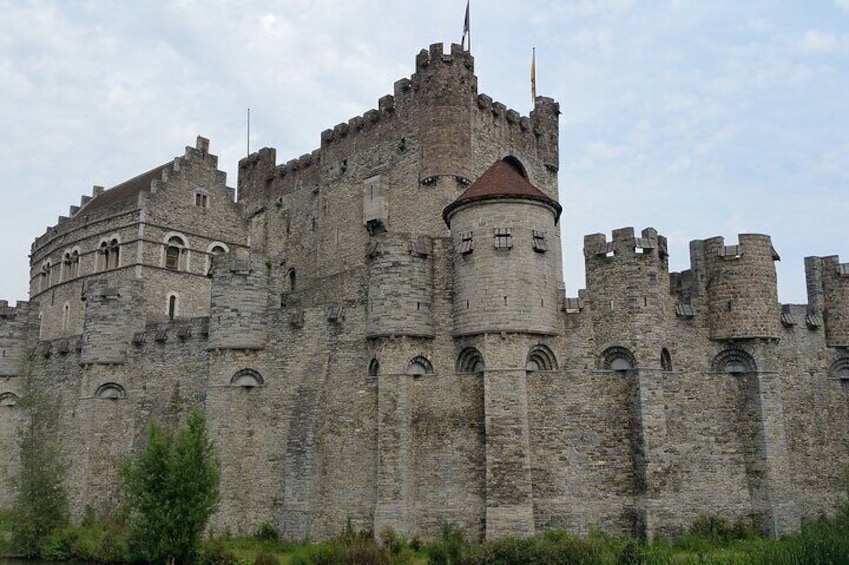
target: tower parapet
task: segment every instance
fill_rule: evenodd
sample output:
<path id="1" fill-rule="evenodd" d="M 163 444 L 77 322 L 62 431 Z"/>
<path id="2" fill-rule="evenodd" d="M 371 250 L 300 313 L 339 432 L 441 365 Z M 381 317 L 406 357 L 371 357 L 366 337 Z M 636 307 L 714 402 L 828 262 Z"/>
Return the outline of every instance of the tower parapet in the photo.
<path id="1" fill-rule="evenodd" d="M 416 238 L 406 234 L 395 234 L 376 238 L 370 243 L 366 251 L 367 271 L 368 306 L 366 322 L 366 334 L 370 337 L 395 335 L 429 337 L 434 335 L 432 314 L 433 290 L 432 239 L 423 236 Z"/>
<path id="2" fill-rule="evenodd" d="M 669 276 L 668 269 L 667 239 L 652 228 L 645 228 L 637 238 L 633 226 L 613 230 L 611 242 L 602 233 L 585 236 L 584 245 L 587 285 L 597 345 L 632 347 L 638 366 L 658 366 L 662 347 L 661 334 L 657 329 L 661 326 L 668 301 Z"/>
<path id="3" fill-rule="evenodd" d="M 825 331 L 826 345 L 830 347 L 849 347 L 849 263 L 840 263 L 839 257 L 835 255 L 824 257 L 805 257 L 805 265 L 808 299 L 808 315 L 815 317 L 812 319 L 822 318 Z"/>
<path id="4" fill-rule="evenodd" d="M 419 117 L 418 122 L 422 150 L 421 163 L 421 178 L 425 180 L 442 176 L 457 176 L 467 179 L 471 176 L 471 111 L 477 92 L 477 80 L 474 74 L 474 58 L 459 45 L 452 43 L 449 54 L 443 54 L 443 43 L 435 43 L 427 50 L 422 50 L 416 58 L 416 72 L 411 78 L 411 86 L 417 96 Z"/>
<path id="5" fill-rule="evenodd" d="M 105 279 L 92 279 L 87 282 L 84 293 L 85 303 L 85 314 L 80 363 L 85 364 L 121 364 L 126 361 L 127 353 L 134 334 L 144 330 L 145 324 L 143 293 L 143 282 L 138 280 L 113 281 Z"/>
<path id="6" fill-rule="evenodd" d="M 18 301 L 14 307 L 9 305 L 7 300 L 0 300 L 0 377 L 16 376 L 20 373 L 22 359 L 26 352 L 28 344 L 27 342 L 28 336 L 32 335 L 30 324 L 30 306 L 28 302 Z"/>
<path id="7" fill-rule="evenodd" d="M 214 258 L 213 263 L 208 348 L 213 349 L 264 349 L 267 339 L 267 326 L 266 317 L 269 309 L 268 280 L 268 268 L 256 260 L 237 258 L 230 254 Z"/>
<path id="8" fill-rule="evenodd" d="M 779 259 L 769 236 L 757 234 L 740 234 L 738 245 L 725 245 L 724 237 L 716 237 L 701 241 L 691 242 L 691 254 L 695 270 L 697 265 L 703 265 L 705 274 L 703 282 L 707 295 L 710 338 L 716 340 L 780 336 L 780 309 L 777 294 L 777 280 L 774 262 Z"/>

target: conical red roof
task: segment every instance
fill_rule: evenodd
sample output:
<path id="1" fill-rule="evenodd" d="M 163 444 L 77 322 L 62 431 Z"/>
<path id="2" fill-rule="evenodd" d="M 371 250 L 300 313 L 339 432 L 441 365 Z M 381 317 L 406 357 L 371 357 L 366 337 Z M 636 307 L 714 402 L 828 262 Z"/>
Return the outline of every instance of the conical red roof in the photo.
<path id="1" fill-rule="evenodd" d="M 535 187 L 511 164 L 503 160 L 499 160 L 488 169 L 466 190 L 453 202 L 443 210 L 443 218 L 450 228 L 449 216 L 460 206 L 471 202 L 496 199 L 526 199 L 540 201 L 552 207 L 555 212 L 555 221 L 558 221 L 562 210 L 560 204 Z"/>

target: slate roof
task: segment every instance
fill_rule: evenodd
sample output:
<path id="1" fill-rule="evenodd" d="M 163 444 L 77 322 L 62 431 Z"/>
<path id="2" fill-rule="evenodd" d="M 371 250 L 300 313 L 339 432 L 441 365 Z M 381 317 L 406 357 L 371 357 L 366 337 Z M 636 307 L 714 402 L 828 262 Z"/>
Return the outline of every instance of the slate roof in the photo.
<path id="1" fill-rule="evenodd" d="M 528 199 L 542 202 L 555 209 L 556 221 L 558 221 L 563 208 L 560 204 L 532 185 L 518 169 L 504 160 L 497 161 L 454 201 L 443 210 L 443 218 L 450 228 L 449 216 L 459 207 L 470 202 L 498 199 Z"/>
<path id="2" fill-rule="evenodd" d="M 94 197 L 81 209 L 88 212 L 103 208 L 126 201 L 137 199 L 139 193 L 150 189 L 151 181 L 155 179 L 160 179 L 162 172 L 170 163 L 169 162 L 117 185 L 105 191 Z"/>

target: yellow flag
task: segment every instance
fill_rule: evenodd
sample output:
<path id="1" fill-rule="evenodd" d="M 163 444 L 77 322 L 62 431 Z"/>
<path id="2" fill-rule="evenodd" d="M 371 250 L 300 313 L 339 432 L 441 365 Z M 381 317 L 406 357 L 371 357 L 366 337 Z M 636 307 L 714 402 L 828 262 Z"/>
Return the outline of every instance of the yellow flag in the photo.
<path id="1" fill-rule="evenodd" d="M 531 93 L 532 97 L 532 104 L 535 104 L 536 96 L 536 80 L 535 57 L 535 48 L 533 48 L 532 55 L 532 60 L 530 70 Z"/>

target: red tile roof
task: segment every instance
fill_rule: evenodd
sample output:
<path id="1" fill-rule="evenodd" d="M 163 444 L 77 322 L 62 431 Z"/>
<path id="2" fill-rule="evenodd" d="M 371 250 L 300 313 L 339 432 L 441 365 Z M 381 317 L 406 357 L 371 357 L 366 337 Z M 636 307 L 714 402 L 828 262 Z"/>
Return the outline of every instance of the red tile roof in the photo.
<path id="1" fill-rule="evenodd" d="M 562 211 L 560 204 L 532 185 L 519 170 L 509 163 L 503 160 L 498 160 L 453 202 L 446 207 L 443 212 L 443 218 L 450 228 L 449 216 L 460 206 L 471 202 L 495 199 L 526 199 L 539 201 L 548 205 L 554 209 L 557 222 Z"/>

